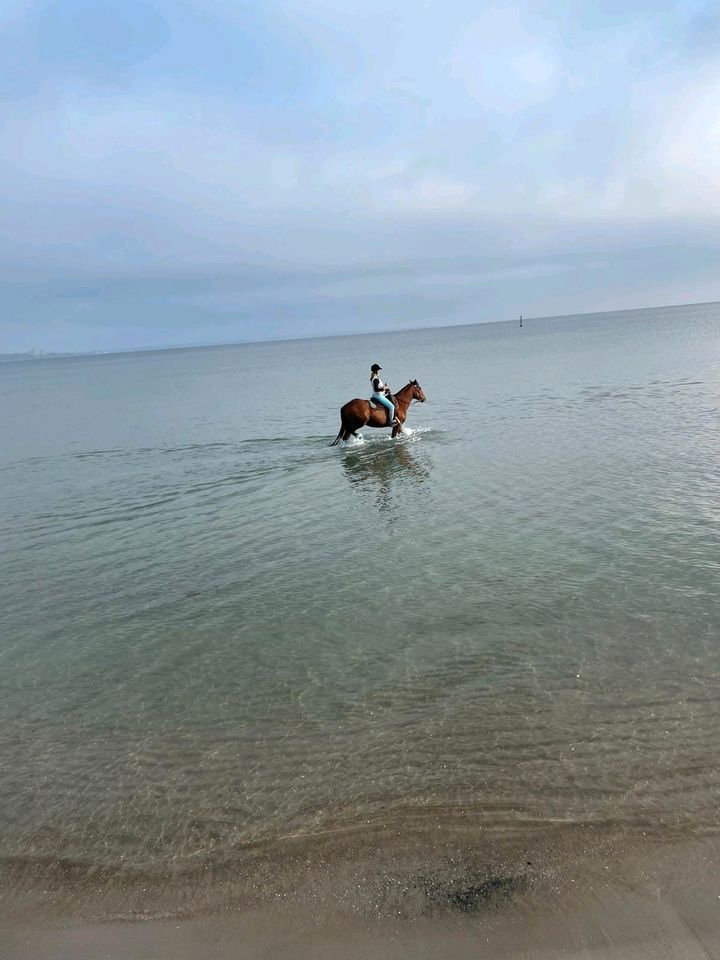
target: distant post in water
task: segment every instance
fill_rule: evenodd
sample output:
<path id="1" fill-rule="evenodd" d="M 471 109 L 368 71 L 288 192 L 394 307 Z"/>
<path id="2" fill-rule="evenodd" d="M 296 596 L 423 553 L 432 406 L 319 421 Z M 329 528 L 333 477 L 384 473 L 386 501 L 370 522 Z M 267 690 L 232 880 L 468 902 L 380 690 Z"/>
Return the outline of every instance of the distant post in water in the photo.
<path id="1" fill-rule="evenodd" d="M 521 314 L 520 316 L 519 325 L 521 329 L 523 326 L 523 318 Z"/>

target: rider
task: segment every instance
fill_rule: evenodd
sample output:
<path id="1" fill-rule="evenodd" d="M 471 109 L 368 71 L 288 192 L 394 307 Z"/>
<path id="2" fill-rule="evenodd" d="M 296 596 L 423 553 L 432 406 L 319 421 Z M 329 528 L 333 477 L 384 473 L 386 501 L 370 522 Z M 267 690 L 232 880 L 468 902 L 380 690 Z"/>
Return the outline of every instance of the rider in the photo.
<path id="1" fill-rule="evenodd" d="M 373 400 L 379 403 L 388 410 L 388 426 L 394 426 L 398 423 L 395 417 L 395 406 L 389 398 L 390 391 L 388 386 L 383 382 L 379 375 L 382 369 L 379 364 L 375 363 L 371 367 L 370 381 L 372 386 L 372 396 Z"/>

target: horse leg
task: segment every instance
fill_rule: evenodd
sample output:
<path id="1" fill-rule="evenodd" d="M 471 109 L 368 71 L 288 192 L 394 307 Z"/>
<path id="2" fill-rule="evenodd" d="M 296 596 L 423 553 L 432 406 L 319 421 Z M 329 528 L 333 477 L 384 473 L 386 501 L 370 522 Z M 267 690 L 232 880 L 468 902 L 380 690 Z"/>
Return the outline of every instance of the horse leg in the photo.
<path id="1" fill-rule="evenodd" d="M 356 430 L 365 424 L 361 422 L 354 421 L 350 424 L 343 420 L 340 430 L 337 436 L 330 446 L 334 446 L 338 444 L 340 440 L 347 441 L 351 436 L 358 437 Z"/>
<path id="2" fill-rule="evenodd" d="M 341 426 L 337 436 L 330 446 L 335 446 L 342 440 L 343 442 L 348 440 L 351 435 L 356 436 L 355 427 L 349 425 L 345 418 L 341 418 Z"/>
<path id="3" fill-rule="evenodd" d="M 403 429 L 405 420 L 400 421 L 400 419 L 397 424 L 393 429 L 391 435 L 391 439 L 396 437 L 399 434 L 405 433 Z"/>
<path id="4" fill-rule="evenodd" d="M 359 438 L 358 430 L 367 425 L 367 419 L 355 415 L 346 423 L 346 439 L 351 435 L 357 438 Z"/>
<path id="5" fill-rule="evenodd" d="M 341 428 L 336 438 L 330 446 L 335 446 L 340 440 L 347 441 L 351 436 L 358 437 L 357 431 L 368 423 L 370 413 L 363 410 L 362 402 L 351 401 L 341 409 Z M 367 408 L 367 401 L 365 405 Z"/>

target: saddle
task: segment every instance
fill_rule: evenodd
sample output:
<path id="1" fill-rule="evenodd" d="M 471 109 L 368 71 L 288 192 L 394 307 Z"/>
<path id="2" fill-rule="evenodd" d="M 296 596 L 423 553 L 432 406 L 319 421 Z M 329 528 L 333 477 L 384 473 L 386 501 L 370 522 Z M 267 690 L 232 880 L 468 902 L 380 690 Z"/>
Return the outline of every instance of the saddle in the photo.
<path id="1" fill-rule="evenodd" d="M 369 398 L 368 401 L 372 409 L 377 409 L 380 405 L 374 398 Z M 397 404 L 393 395 L 388 393 L 387 397 L 396 407 Z"/>
<path id="2" fill-rule="evenodd" d="M 389 417 L 389 413 L 384 406 L 378 403 L 375 399 L 369 398 L 368 401 L 370 405 L 371 409 L 376 409 L 381 406 L 384 413 L 386 413 Z M 386 394 L 387 397 L 395 406 L 397 409 L 397 404 L 393 395 L 391 394 Z M 389 422 L 387 426 L 391 425 Z"/>

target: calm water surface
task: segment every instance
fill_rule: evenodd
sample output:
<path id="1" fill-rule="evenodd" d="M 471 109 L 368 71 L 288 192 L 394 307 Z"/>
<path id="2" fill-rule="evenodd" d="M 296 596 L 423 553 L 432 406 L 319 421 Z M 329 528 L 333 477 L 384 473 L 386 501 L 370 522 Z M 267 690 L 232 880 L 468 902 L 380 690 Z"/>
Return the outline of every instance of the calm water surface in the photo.
<path id="1" fill-rule="evenodd" d="M 3 524 L 0 593 L 0 852 L 15 862 L 65 862 L 136 868 L 226 856 L 249 842 L 431 809 L 461 807 L 483 825 L 571 820 L 646 826 L 713 824 L 717 818 L 720 669 L 720 304 L 582 317 L 360 337 L 1 364 L 0 491 Z M 365 430 L 365 443 L 331 450 L 342 402 L 367 393 L 366 370 L 377 360 L 394 388 L 417 377 L 429 400 L 410 409 L 408 437 L 390 442 L 388 431 Z"/>

